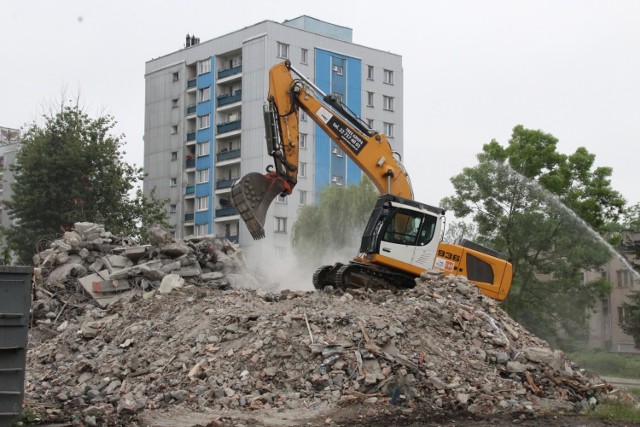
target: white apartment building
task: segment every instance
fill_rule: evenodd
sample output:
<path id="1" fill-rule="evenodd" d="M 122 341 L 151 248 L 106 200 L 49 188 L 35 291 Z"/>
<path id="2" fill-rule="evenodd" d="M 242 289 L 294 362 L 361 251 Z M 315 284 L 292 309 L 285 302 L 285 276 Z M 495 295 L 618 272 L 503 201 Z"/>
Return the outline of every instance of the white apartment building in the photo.
<path id="1" fill-rule="evenodd" d="M 170 199 L 167 208 L 177 237 L 212 234 L 221 235 L 239 243 L 253 262 L 286 256 L 290 249 L 290 232 L 300 207 L 315 202 L 319 189 L 331 185 L 348 185 L 360 182 L 362 172 L 311 120 L 301 115 L 299 180 L 292 196 L 276 199 L 269 210 L 265 226 L 266 239 L 254 242 L 230 201 L 230 188 L 234 181 L 249 172 L 262 172 L 273 162 L 266 149 L 263 115 L 263 107 L 268 91 L 268 71 L 274 65 L 286 59 L 326 93 L 338 93 L 349 108 L 375 129 L 387 135 L 395 151 L 403 153 L 403 73 L 401 56 L 352 43 L 352 29 L 304 16 L 284 22 L 264 21 L 204 42 L 193 36 L 187 36 L 184 48 L 147 62 L 145 73 L 145 108 L 144 167 L 148 175 L 144 182 L 144 192 L 148 195 L 155 188 L 159 197 Z"/>

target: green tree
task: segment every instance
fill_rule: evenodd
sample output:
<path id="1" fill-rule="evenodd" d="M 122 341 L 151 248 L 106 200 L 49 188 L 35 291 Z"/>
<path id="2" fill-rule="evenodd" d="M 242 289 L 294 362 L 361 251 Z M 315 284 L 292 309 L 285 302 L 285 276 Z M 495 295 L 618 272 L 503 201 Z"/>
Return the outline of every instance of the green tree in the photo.
<path id="1" fill-rule="evenodd" d="M 298 218 L 292 228 L 292 244 L 298 253 L 312 259 L 322 258 L 328 251 L 348 247 L 358 247 L 363 230 L 379 195 L 372 183 L 366 176 L 359 184 L 346 187 L 330 186 L 320 191 L 318 204 L 304 206 L 299 212 Z"/>
<path id="2" fill-rule="evenodd" d="M 640 231 L 640 203 L 630 206 L 625 209 L 624 218 L 622 224 L 623 228 L 636 231 Z"/>
<path id="3" fill-rule="evenodd" d="M 138 190 L 133 200 L 129 194 L 144 177 L 143 169 L 127 164 L 124 160 L 122 151 L 123 137 L 112 134 L 116 121 L 110 116 L 91 117 L 76 104 L 63 103 L 58 111 L 45 115 L 43 125 L 31 124 L 23 136 L 15 161 L 11 167 L 15 180 L 12 199 L 5 202 L 11 217 L 17 220 L 15 224 L 5 230 L 8 245 L 21 263 L 30 263 L 32 255 L 38 250 L 38 243 L 52 238 L 73 227 L 76 222 L 97 222 L 113 233 L 140 238 L 142 227 L 154 221 L 166 225 L 167 214 L 164 207 L 165 201 L 158 200 L 154 193 L 148 199 Z"/>
<path id="4" fill-rule="evenodd" d="M 635 347 L 640 349 L 640 291 L 633 291 L 628 296 L 628 301 L 623 302 L 622 306 L 623 308 L 624 318 L 621 327 L 625 333 L 632 336 L 634 340 Z"/>
<path id="5" fill-rule="evenodd" d="M 453 210 L 457 218 L 471 217 L 477 226 L 479 242 L 489 245 L 507 255 L 513 265 L 513 281 L 510 293 L 503 306 L 511 316 L 535 333 L 556 345 L 568 345 L 569 340 L 581 339 L 587 331 L 588 310 L 610 287 L 604 280 L 582 284 L 583 270 L 597 269 L 611 257 L 606 243 L 598 232 L 605 232 L 618 220 L 624 205 L 624 198 L 610 187 L 611 169 L 606 167 L 593 168 L 595 157 L 584 148 L 578 148 L 571 156 L 557 152 L 557 138 L 538 130 L 531 130 L 519 125 L 514 128 L 509 144 L 505 148 L 493 139 L 478 156 L 479 164 L 469 168 L 451 179 L 456 194 L 443 200 L 442 205 Z"/>

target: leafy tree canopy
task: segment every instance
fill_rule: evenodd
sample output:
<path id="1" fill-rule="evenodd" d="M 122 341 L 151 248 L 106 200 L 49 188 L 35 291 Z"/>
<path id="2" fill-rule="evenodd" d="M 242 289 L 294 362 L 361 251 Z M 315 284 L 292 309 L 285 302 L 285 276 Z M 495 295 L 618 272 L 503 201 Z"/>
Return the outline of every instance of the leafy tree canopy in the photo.
<path id="1" fill-rule="evenodd" d="M 317 204 L 304 206 L 299 212 L 298 218 L 292 229 L 292 244 L 299 254 L 304 255 L 311 259 L 320 259 L 329 251 L 349 247 L 359 248 L 361 236 L 377 199 L 379 195 L 372 183 L 366 176 L 359 184 L 347 187 L 329 186 L 322 190 Z"/>
<path id="2" fill-rule="evenodd" d="M 76 222 L 94 222 L 102 224 L 113 233 L 140 238 L 142 230 L 155 221 L 166 225 L 167 214 L 162 201 L 158 200 L 153 193 L 148 199 L 138 190 L 132 199 L 129 194 L 144 177 L 143 169 L 127 164 L 122 157 L 123 136 L 112 135 L 116 121 L 109 115 L 92 118 L 76 104 L 63 103 L 59 111 L 44 115 L 44 125 L 32 124 L 24 134 L 14 163 L 11 167 L 14 177 L 12 200 L 4 201 L 11 217 L 17 221 L 4 232 L 9 247 L 18 258 L 20 263 L 30 263 L 32 255 L 43 248 L 40 244 L 73 227 Z"/>
<path id="3" fill-rule="evenodd" d="M 503 307 L 516 319 L 538 335 L 557 345 L 563 344 L 562 338 L 579 339 L 586 333 L 588 308 L 592 306 L 600 295 L 608 291 L 608 283 L 602 280 L 591 283 L 582 283 L 583 271 L 598 268 L 611 258 L 606 242 L 599 235 L 610 229 L 620 217 L 625 201 L 619 193 L 611 188 L 610 178 L 612 171 L 609 167 L 594 167 L 595 157 L 584 148 L 578 148 L 571 156 L 557 152 L 557 138 L 540 130 L 529 130 L 518 124 L 514 129 L 506 147 L 494 140 L 484 146 L 478 157 L 478 165 L 468 168 L 451 179 L 456 195 L 443 199 L 441 205 L 452 210 L 458 218 L 469 217 L 476 223 L 478 240 L 506 254 L 513 264 L 514 273 L 511 291 Z"/>

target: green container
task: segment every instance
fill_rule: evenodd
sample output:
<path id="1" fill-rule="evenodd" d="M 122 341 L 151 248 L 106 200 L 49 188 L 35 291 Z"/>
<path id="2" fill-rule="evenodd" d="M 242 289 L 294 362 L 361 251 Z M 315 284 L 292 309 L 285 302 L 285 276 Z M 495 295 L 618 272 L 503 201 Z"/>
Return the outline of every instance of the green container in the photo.
<path id="1" fill-rule="evenodd" d="M 21 413 L 24 394 L 24 386 L 30 306 L 31 302 L 31 288 L 33 268 L 21 266 L 0 266 L 0 427 L 9 426 L 17 421 Z"/>

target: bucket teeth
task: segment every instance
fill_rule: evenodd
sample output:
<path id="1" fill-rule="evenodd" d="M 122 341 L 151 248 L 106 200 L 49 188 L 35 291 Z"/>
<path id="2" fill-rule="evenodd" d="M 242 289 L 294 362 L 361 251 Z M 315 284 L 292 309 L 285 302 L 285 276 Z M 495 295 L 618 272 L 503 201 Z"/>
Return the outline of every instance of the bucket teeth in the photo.
<path id="1" fill-rule="evenodd" d="M 278 177 L 270 174 L 264 175 L 257 173 L 249 173 L 232 185 L 231 196 L 233 202 L 254 240 L 258 240 L 265 237 L 264 225 L 268 208 L 277 195 L 283 192 L 286 188 L 283 178 Z"/>

